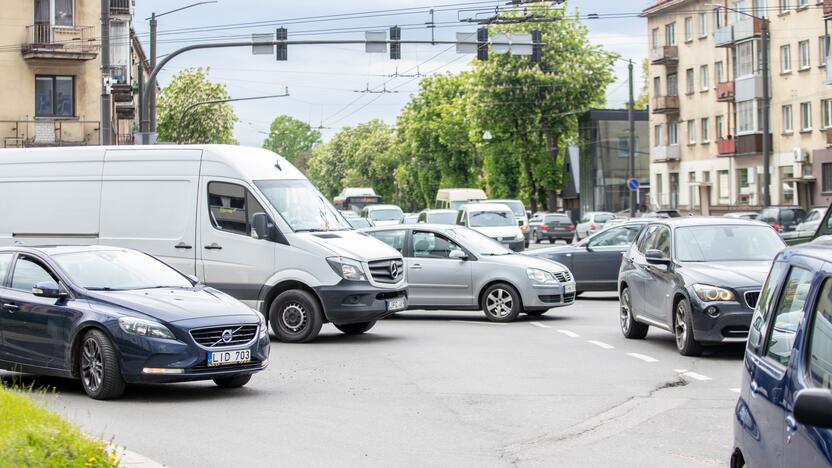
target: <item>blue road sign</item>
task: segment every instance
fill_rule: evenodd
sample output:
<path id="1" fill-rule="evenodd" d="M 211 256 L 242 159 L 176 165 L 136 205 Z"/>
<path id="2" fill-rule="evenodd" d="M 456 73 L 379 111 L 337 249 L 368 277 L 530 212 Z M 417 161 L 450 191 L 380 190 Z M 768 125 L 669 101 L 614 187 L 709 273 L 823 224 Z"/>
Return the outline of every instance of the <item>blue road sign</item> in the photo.
<path id="1" fill-rule="evenodd" d="M 635 191 L 639 190 L 640 186 L 640 184 L 638 180 L 634 178 L 627 181 L 627 185 L 630 191 Z"/>

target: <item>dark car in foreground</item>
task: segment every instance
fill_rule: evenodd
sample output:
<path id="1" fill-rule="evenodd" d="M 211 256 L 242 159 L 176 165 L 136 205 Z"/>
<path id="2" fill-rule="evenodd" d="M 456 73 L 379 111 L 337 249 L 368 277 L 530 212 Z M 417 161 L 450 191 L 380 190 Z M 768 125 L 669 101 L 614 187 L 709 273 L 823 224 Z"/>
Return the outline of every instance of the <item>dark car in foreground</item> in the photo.
<path id="1" fill-rule="evenodd" d="M 643 228 L 635 242 L 624 255 L 618 280 L 620 299 L 620 326 L 624 336 L 631 339 L 644 339 L 650 326 L 674 333 L 679 354 L 689 356 L 700 355 L 704 344 L 742 342 L 747 339 L 751 316 L 772 261 L 785 244 L 771 227 L 759 222 L 721 218 L 675 218 L 652 222 Z"/>
<path id="2" fill-rule="evenodd" d="M 199 283 L 150 256 L 133 250 L 98 246 L 34 247 L 0 248 L 0 368 L 13 371 L 80 379 L 87 394 L 96 400 L 120 397 L 127 383 L 212 380 L 221 388 L 245 386 L 253 374 L 264 369 L 269 361 L 270 340 L 264 319 L 261 314 L 229 296 Z"/>
<path id="3" fill-rule="evenodd" d="M 742 372 L 742 385 L 734 416 L 734 448 L 730 467 L 735 468 L 750 466 L 815 467 L 832 467 L 832 273 L 832 243 L 819 241 L 788 249 L 778 255 L 769 274 L 753 316 Z"/>
<path id="4" fill-rule="evenodd" d="M 621 265 L 623 252 L 626 252 L 644 225 L 648 224 L 652 220 L 637 218 L 603 230 L 575 244 L 551 247 L 543 249 L 529 251 L 524 254 L 543 258 L 563 264 L 573 273 L 578 294 L 588 291 L 617 291 L 618 285 L 618 276 Z"/>

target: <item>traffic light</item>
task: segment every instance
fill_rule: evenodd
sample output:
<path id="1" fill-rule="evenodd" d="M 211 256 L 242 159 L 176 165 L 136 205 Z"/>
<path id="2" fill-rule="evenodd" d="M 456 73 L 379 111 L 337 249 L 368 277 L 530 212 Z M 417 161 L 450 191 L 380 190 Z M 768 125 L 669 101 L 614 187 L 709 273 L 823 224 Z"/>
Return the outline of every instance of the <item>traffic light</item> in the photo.
<path id="1" fill-rule="evenodd" d="M 399 26 L 395 26 L 390 28 L 390 60 L 401 60 L 401 30 Z"/>
<path id="2" fill-rule="evenodd" d="M 276 61 L 288 61 L 288 45 L 284 43 L 282 44 L 276 44 Z M 280 27 L 282 28 L 277 28 L 276 33 L 275 39 L 278 41 L 286 41 L 288 38 L 288 33 L 286 28 Z"/>
<path id="3" fill-rule="evenodd" d="M 485 27 L 480 27 L 477 31 L 477 59 L 485 62 L 488 58 L 489 49 L 488 51 L 488 29 Z"/>
<path id="4" fill-rule="evenodd" d="M 531 33 L 532 41 L 532 62 L 537 63 L 541 62 L 542 56 L 543 47 L 542 40 L 542 35 L 541 31 L 537 30 L 533 30 Z"/>

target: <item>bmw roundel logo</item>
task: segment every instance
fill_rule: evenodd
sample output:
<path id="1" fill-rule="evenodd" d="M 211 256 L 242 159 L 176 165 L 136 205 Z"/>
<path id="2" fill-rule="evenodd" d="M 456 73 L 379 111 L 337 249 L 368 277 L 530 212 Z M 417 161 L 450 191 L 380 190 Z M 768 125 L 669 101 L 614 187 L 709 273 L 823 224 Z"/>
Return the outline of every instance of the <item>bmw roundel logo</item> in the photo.
<path id="1" fill-rule="evenodd" d="M 224 343 L 228 343 L 232 341 L 233 337 L 233 333 L 231 329 L 227 329 L 222 332 L 221 338 Z"/>
<path id="2" fill-rule="evenodd" d="M 400 273 L 398 264 L 394 262 L 392 262 L 390 268 L 390 273 L 392 278 L 394 279 L 398 278 L 398 277 Z"/>

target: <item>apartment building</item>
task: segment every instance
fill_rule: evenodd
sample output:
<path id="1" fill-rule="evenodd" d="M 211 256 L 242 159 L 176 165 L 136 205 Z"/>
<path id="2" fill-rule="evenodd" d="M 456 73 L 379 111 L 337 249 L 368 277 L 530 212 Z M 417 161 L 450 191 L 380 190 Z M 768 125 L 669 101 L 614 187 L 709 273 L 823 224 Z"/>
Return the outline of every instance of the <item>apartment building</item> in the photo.
<path id="1" fill-rule="evenodd" d="M 0 20 L 0 103 L 0 143 L 3 147 L 58 146 L 100 144 L 100 103 L 104 73 L 101 69 L 101 0 L 4 0 Z M 137 117 L 137 83 L 143 51 L 131 31 L 133 0 L 110 0 L 111 68 L 108 72 L 111 77 L 113 142 L 130 144 Z"/>
<path id="2" fill-rule="evenodd" d="M 771 126 L 770 195 L 772 205 L 827 206 L 832 196 L 832 155 L 827 149 L 827 133 L 832 124 L 832 87 L 826 86 L 829 49 L 824 20 L 830 1 L 806 0 L 662 0 L 642 12 L 647 19 L 650 51 L 651 204 L 655 207 L 668 207 L 704 214 L 718 214 L 733 210 L 758 209 L 763 203 L 763 136 L 762 21 L 769 21 L 770 118 Z"/>

